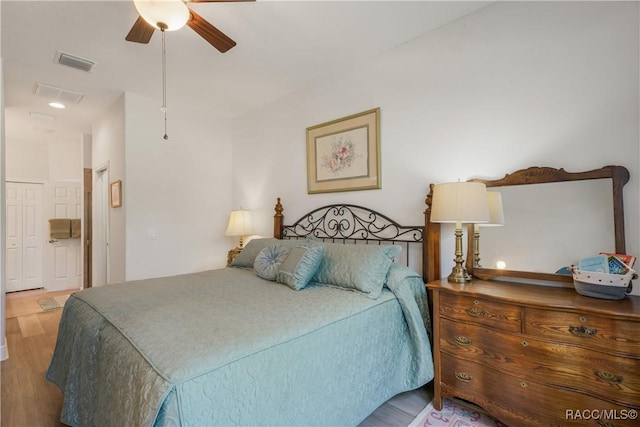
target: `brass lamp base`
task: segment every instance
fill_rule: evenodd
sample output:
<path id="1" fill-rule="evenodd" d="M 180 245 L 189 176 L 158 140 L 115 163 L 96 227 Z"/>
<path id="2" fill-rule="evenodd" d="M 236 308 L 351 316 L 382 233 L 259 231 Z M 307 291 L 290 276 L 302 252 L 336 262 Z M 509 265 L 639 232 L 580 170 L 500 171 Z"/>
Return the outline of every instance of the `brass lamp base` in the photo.
<path id="1" fill-rule="evenodd" d="M 468 273 L 465 267 L 457 265 L 453 267 L 451 274 L 447 277 L 449 282 L 458 283 L 464 283 L 469 282 L 473 279 Z"/>
<path id="2" fill-rule="evenodd" d="M 454 260 L 455 264 L 450 275 L 448 277 L 448 282 L 461 283 L 465 283 L 471 281 L 472 279 L 464 265 L 464 260 L 462 256 L 463 255 L 462 248 L 462 231 L 461 224 L 457 222 L 455 232 L 455 256 Z"/>
<path id="3" fill-rule="evenodd" d="M 243 249 L 243 237 L 241 236 L 240 235 L 239 246 L 233 249 L 228 252 L 227 261 L 227 265 L 228 267 L 235 258 Z"/>
<path id="4" fill-rule="evenodd" d="M 236 247 L 228 252 L 227 259 L 227 267 L 230 266 L 231 263 L 242 250 L 244 248 L 240 247 Z"/>

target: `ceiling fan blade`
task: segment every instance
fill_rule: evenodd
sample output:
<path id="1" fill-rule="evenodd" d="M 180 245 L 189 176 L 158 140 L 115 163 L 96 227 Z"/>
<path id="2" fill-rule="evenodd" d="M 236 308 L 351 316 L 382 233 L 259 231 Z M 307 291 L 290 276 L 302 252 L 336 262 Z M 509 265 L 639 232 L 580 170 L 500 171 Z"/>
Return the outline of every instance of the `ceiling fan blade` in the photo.
<path id="1" fill-rule="evenodd" d="M 140 15 L 127 35 L 125 39 L 128 41 L 140 43 L 148 44 L 154 32 L 155 28 L 149 24 L 148 24 Z"/>
<path id="2" fill-rule="evenodd" d="M 213 46 L 222 53 L 227 51 L 235 46 L 236 42 L 234 41 L 199 15 L 189 8 L 191 15 L 187 25 L 191 28 Z"/>

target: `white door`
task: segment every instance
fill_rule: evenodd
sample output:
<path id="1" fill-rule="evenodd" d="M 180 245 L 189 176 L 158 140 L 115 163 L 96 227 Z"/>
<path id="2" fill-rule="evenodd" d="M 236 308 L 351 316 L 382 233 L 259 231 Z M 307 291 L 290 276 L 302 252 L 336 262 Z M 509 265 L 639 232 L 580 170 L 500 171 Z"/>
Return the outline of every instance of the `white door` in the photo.
<path id="1" fill-rule="evenodd" d="M 72 238 L 70 239 L 48 239 L 47 274 L 46 287 L 49 291 L 81 288 L 82 282 L 82 267 L 81 238 Z M 49 205 L 53 208 L 48 218 L 82 219 L 82 191 L 80 182 L 52 182 L 48 191 Z"/>
<path id="2" fill-rule="evenodd" d="M 109 231 L 108 227 L 109 221 L 109 177 L 108 168 L 106 167 L 96 170 L 95 181 L 93 196 L 93 227 L 92 264 L 93 262 L 92 283 L 93 287 L 101 286 L 109 283 L 109 272 L 108 241 Z"/>
<path id="3" fill-rule="evenodd" d="M 44 240 L 43 223 L 43 184 L 6 182 L 6 196 L 7 274 L 7 282 L 6 291 L 10 292 L 38 288 L 43 288 L 43 244 Z"/>

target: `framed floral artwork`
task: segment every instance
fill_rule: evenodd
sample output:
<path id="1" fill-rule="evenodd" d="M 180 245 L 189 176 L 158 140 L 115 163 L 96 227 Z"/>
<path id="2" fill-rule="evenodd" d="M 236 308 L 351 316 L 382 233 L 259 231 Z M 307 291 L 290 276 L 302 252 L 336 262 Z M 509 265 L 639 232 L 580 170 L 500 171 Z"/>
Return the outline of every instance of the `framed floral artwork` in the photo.
<path id="1" fill-rule="evenodd" d="M 307 166 L 308 194 L 315 193 L 377 189 L 381 188 L 379 122 L 380 108 L 370 110 L 307 128 Z"/>

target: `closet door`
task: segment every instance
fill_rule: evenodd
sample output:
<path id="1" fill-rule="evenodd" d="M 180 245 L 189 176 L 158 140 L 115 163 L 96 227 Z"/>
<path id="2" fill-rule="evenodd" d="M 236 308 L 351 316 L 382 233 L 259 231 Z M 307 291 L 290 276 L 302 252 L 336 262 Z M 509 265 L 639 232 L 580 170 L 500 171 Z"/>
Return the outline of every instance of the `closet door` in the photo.
<path id="1" fill-rule="evenodd" d="M 9 292 L 39 288 L 43 287 L 43 213 L 43 185 L 39 184 L 7 182 L 6 187 L 6 196 L 7 274 L 7 282 L 6 291 Z"/>
<path id="2" fill-rule="evenodd" d="M 81 239 L 77 238 L 70 239 L 50 239 L 47 248 L 47 269 L 46 288 L 50 291 L 73 289 L 79 289 L 82 285 L 82 262 Z M 50 218 L 82 218 L 82 191 L 80 182 L 51 182 L 49 194 L 47 198 L 53 209 Z"/>
<path id="3" fill-rule="evenodd" d="M 6 183 L 6 236 L 7 240 L 6 245 L 6 292 L 21 290 L 22 284 L 22 201 L 20 184 L 10 183 Z"/>

